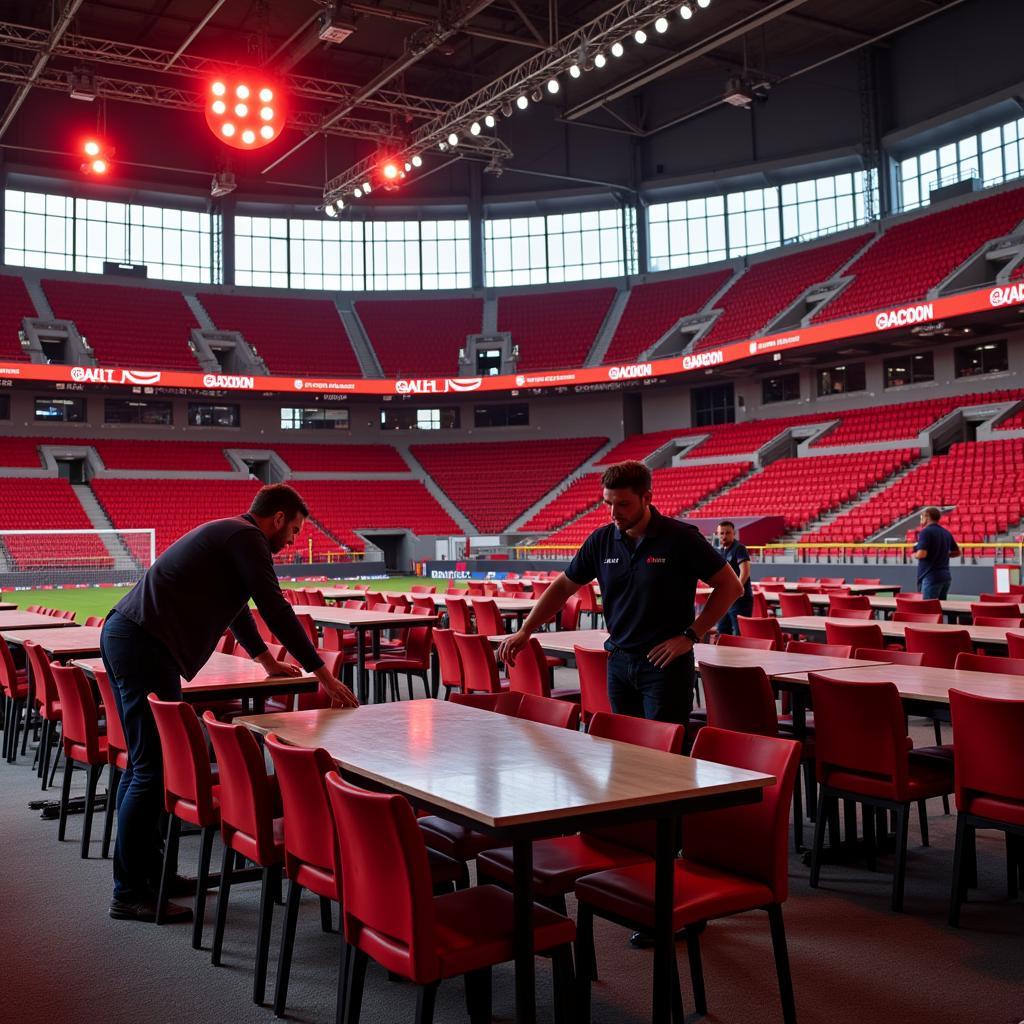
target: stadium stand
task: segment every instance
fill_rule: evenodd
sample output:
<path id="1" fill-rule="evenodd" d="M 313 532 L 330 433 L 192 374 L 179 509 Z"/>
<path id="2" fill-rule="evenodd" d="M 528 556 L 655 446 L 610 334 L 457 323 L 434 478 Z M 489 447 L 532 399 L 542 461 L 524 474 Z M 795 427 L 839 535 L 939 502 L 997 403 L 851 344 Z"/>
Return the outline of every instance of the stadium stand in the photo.
<path id="1" fill-rule="evenodd" d="M 266 445 L 278 454 L 294 473 L 410 473 L 409 467 L 393 446 L 381 444 L 289 444 L 278 443 Z"/>
<path id="2" fill-rule="evenodd" d="M 727 342 L 755 337 L 762 333 L 769 322 L 779 315 L 809 287 L 828 280 L 865 245 L 872 235 L 862 233 L 850 238 L 788 255 L 783 255 L 753 264 L 727 290 L 720 303 L 724 310 L 707 334 L 696 343 L 695 350 L 710 348 Z"/>
<path id="3" fill-rule="evenodd" d="M 637 285 L 632 290 L 604 359 L 603 363 L 622 363 L 635 361 L 643 351 L 653 345 L 671 329 L 679 319 L 698 313 L 729 279 L 734 271 L 727 269 L 686 277 Z"/>
<path id="4" fill-rule="evenodd" d="M 483 318 L 483 300 L 476 298 L 453 299 L 410 299 L 368 300 L 355 302 L 355 309 L 385 374 L 389 376 L 417 377 L 430 375 L 453 376 L 458 373 L 458 353 L 465 345 L 467 335 L 481 333 Z"/>
<path id="5" fill-rule="evenodd" d="M 526 532 L 548 532 L 596 505 L 600 501 L 601 493 L 600 473 L 589 473 L 575 480 L 529 519 L 521 528 Z"/>
<path id="6" fill-rule="evenodd" d="M 498 331 L 511 333 L 512 343 L 519 346 L 518 371 L 583 365 L 616 294 L 616 288 L 598 288 L 551 293 L 502 295 L 498 298 Z"/>
<path id="7" fill-rule="evenodd" d="M 919 456 L 915 449 L 872 451 L 841 455 L 780 459 L 719 497 L 700 507 L 697 514 L 709 517 L 729 515 L 785 515 L 786 530 L 801 529 L 809 522 L 849 501 L 907 465 Z"/>
<path id="8" fill-rule="evenodd" d="M 499 533 L 524 511 L 556 486 L 606 442 L 606 437 L 562 438 L 556 444 L 549 440 L 533 440 L 522 442 L 485 442 L 460 445 L 413 445 L 410 450 L 421 465 L 482 533 Z"/>
<path id="9" fill-rule="evenodd" d="M 93 526 L 69 483 L 65 479 L 0 477 L 0 506 L 3 510 L 3 529 L 8 530 L 92 530 Z M 3 537 L 2 544 L 14 566 L 20 569 L 44 569 L 53 567 L 57 553 L 54 536 L 15 536 L 8 534 Z M 114 562 L 102 541 L 96 536 L 61 535 L 59 539 L 59 563 L 62 568 L 110 568 Z"/>
<path id="10" fill-rule="evenodd" d="M 28 357 L 20 345 L 19 335 L 24 317 L 35 318 L 37 314 L 22 278 L 9 275 L 0 275 L 0 359 L 10 361 L 26 361 Z"/>
<path id="11" fill-rule="evenodd" d="M 48 442 L 41 438 L 12 436 L 0 438 L 0 466 L 8 468 L 29 468 L 38 469 L 43 467 L 42 458 L 37 446 Z M 62 443 L 58 439 L 52 443 Z"/>
<path id="12" fill-rule="evenodd" d="M 836 319 L 921 299 L 987 241 L 1008 233 L 1024 219 L 1024 188 L 1017 188 L 940 211 L 928 213 L 890 227 L 847 270 L 855 280 L 813 317 L 813 321 Z"/>
<path id="13" fill-rule="evenodd" d="M 72 320 L 93 349 L 100 364 L 142 368 L 198 371 L 200 367 L 188 345 L 190 331 L 198 325 L 182 294 L 176 291 L 107 284 L 100 285 L 62 279 L 43 279 L 41 284 L 56 317 Z"/>
<path id="14" fill-rule="evenodd" d="M 106 439 L 102 440 L 82 440 L 82 444 L 94 446 L 105 467 L 112 470 L 135 469 L 170 471 L 198 471 L 231 472 L 236 468 L 225 458 L 224 449 L 230 445 L 218 442 L 163 442 L 156 444 L 123 439 Z"/>
<path id="15" fill-rule="evenodd" d="M 357 358 L 337 309 L 332 301 L 325 299 L 302 299 L 279 296 L 267 297 L 249 294 L 200 293 L 198 297 L 218 329 L 239 331 L 264 361 L 271 373 L 316 376 L 361 377 L 362 373 Z"/>

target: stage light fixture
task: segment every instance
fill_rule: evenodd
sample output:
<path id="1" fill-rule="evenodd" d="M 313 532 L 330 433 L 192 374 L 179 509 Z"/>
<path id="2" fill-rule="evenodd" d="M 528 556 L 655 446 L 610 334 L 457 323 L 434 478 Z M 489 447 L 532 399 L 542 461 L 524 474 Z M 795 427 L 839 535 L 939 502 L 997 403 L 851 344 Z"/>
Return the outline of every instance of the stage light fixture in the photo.
<path id="1" fill-rule="evenodd" d="M 399 168 L 391 161 L 385 163 L 382 169 L 382 174 L 384 178 L 390 181 L 397 179 L 399 172 Z"/>
<path id="2" fill-rule="evenodd" d="M 529 104 L 529 98 L 524 94 L 517 97 L 516 101 L 516 105 L 519 110 L 525 110 Z"/>
<path id="3" fill-rule="evenodd" d="M 105 174 L 108 168 L 107 162 L 103 158 L 98 158 L 93 160 L 90 166 L 93 173 L 102 175 Z"/>
<path id="4" fill-rule="evenodd" d="M 231 122 L 225 122 L 221 127 L 221 133 L 226 138 L 232 138 L 236 132 L 236 126 Z"/>
<path id="5" fill-rule="evenodd" d="M 594 66 L 599 69 L 604 68 L 607 62 L 605 57 L 603 53 L 597 53 L 594 58 Z"/>
<path id="6" fill-rule="evenodd" d="M 259 70 L 239 69 L 214 80 L 209 84 L 205 114 L 209 129 L 223 142 L 236 148 L 246 150 L 258 149 L 280 136 L 285 124 L 285 110 L 277 87 Z M 258 97 L 261 105 L 249 97 Z"/>
<path id="7" fill-rule="evenodd" d="M 485 115 L 484 122 L 485 126 L 492 129 L 496 126 L 496 119 L 494 115 L 489 113 L 490 114 Z"/>
<path id="8" fill-rule="evenodd" d="M 448 149 L 448 145 L 446 141 L 442 140 L 438 143 L 438 149 L 443 152 Z"/>
<path id="9" fill-rule="evenodd" d="M 268 141 L 272 139 L 275 134 L 275 129 L 270 125 L 266 124 L 261 127 L 259 133 L 262 138 Z"/>
<path id="10" fill-rule="evenodd" d="M 224 82 L 220 81 L 215 81 L 211 86 L 212 93 L 216 96 L 223 96 L 226 91 L 226 86 Z"/>
<path id="11" fill-rule="evenodd" d="M 259 98 L 262 103 L 269 103 L 273 98 L 273 91 L 268 87 L 263 87 L 259 93 Z"/>
<path id="12" fill-rule="evenodd" d="M 248 115 L 248 106 L 242 102 L 235 105 L 234 110 L 235 115 L 239 118 L 246 118 Z"/>
<path id="13" fill-rule="evenodd" d="M 413 166 L 417 168 L 421 166 L 423 161 L 421 156 L 417 154 L 412 157 L 411 162 Z"/>
<path id="14" fill-rule="evenodd" d="M 363 194 L 361 189 L 357 187 L 353 192 L 354 197 L 358 199 L 361 198 Z"/>
<path id="15" fill-rule="evenodd" d="M 87 140 L 83 146 L 83 150 L 87 156 L 92 157 L 98 156 L 101 150 L 99 143 L 94 140 Z"/>
<path id="16" fill-rule="evenodd" d="M 363 181 L 362 188 L 364 195 L 370 194 L 372 190 L 369 181 Z"/>
<path id="17" fill-rule="evenodd" d="M 242 141 L 247 145 L 252 145 L 255 140 L 256 136 L 252 129 L 245 129 L 242 133 Z"/>
<path id="18" fill-rule="evenodd" d="M 655 29 L 659 34 L 663 34 L 668 30 L 669 26 L 667 19 L 663 17 L 659 17 L 654 24 Z"/>
<path id="19" fill-rule="evenodd" d="M 557 78 L 551 78 L 547 83 L 547 89 L 550 94 L 554 95 L 558 93 L 560 89 L 560 84 Z"/>
<path id="20" fill-rule="evenodd" d="M 613 57 L 620 58 L 624 55 L 624 47 L 620 41 L 616 41 L 611 45 L 610 51 Z"/>
<path id="21" fill-rule="evenodd" d="M 334 203 L 327 203 L 324 208 L 324 212 L 328 217 L 333 218 L 337 218 L 338 211 Z"/>
<path id="22" fill-rule="evenodd" d="M 470 133 L 474 136 L 478 136 L 481 132 L 482 129 L 480 124 L 478 121 L 474 121 L 470 127 Z"/>
<path id="23" fill-rule="evenodd" d="M 262 120 L 270 122 L 269 121 L 273 120 L 274 114 L 273 107 L 265 106 L 260 109 L 259 115 Z"/>
<path id="24" fill-rule="evenodd" d="M 638 28 L 634 34 L 634 38 L 637 44 L 642 45 L 646 43 L 648 37 L 644 29 Z"/>
<path id="25" fill-rule="evenodd" d="M 412 164 L 408 161 L 404 162 L 404 170 L 406 173 L 411 172 L 412 168 Z"/>
<path id="26" fill-rule="evenodd" d="M 450 147 L 456 147 L 459 142 L 459 137 L 457 133 L 451 132 L 447 138 L 447 142 Z"/>
<path id="27" fill-rule="evenodd" d="M 247 85 L 243 83 L 238 85 L 235 90 L 235 95 L 241 100 L 249 99 L 250 91 Z"/>
<path id="28" fill-rule="evenodd" d="M 211 108 L 214 114 L 223 115 L 226 111 L 226 105 L 223 101 L 218 99 L 212 103 Z"/>
<path id="29" fill-rule="evenodd" d="M 501 105 L 500 110 L 503 117 L 508 118 L 512 116 L 513 110 L 512 101 L 506 100 Z"/>
<path id="30" fill-rule="evenodd" d="M 569 69 L 570 76 L 574 79 L 578 79 L 582 74 L 580 66 L 577 64 L 573 64 Z"/>
<path id="31" fill-rule="evenodd" d="M 536 86 L 531 92 L 530 97 L 535 103 L 539 103 L 543 98 L 543 93 L 540 86 Z"/>
<path id="32" fill-rule="evenodd" d="M 706 9 L 710 6 L 711 0 L 697 0 L 698 6 L 702 9 Z"/>
<path id="33" fill-rule="evenodd" d="M 685 3 L 681 5 L 679 12 L 680 16 L 683 20 L 690 20 L 693 16 L 693 10 L 689 3 Z"/>

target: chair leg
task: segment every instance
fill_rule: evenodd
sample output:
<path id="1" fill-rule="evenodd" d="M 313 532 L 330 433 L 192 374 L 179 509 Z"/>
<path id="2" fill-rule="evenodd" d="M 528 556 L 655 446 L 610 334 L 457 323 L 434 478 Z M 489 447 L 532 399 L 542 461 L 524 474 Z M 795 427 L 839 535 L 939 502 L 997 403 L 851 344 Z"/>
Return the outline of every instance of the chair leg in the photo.
<path id="1" fill-rule="evenodd" d="M 707 1015 L 706 992 L 703 971 L 699 935 L 705 929 L 703 925 L 685 928 L 685 935 L 690 974 L 696 1012 L 702 1015 Z"/>
<path id="2" fill-rule="evenodd" d="M 490 967 L 468 972 L 463 977 L 465 993 L 466 1009 L 472 1024 L 489 1024 L 492 1016 L 492 972 Z"/>
<path id="3" fill-rule="evenodd" d="M 180 820 L 175 814 L 169 814 L 168 817 L 156 913 L 156 924 L 163 924 L 165 919 L 164 908 L 169 895 L 169 883 L 178 860 L 178 840 L 180 833 Z"/>
<path id="4" fill-rule="evenodd" d="M 345 1004 L 345 1013 L 344 1024 L 358 1024 L 361 1012 L 362 997 L 368 958 L 366 953 L 356 948 L 351 948 L 349 974 Z"/>
<path id="5" fill-rule="evenodd" d="M 926 801 L 922 799 L 918 803 L 919 821 L 922 844 L 923 847 L 929 847 L 929 831 Z"/>
<path id="6" fill-rule="evenodd" d="M 284 1017 L 296 926 L 302 890 L 302 886 L 292 879 L 289 885 L 284 926 L 282 932 L 274 999 L 274 1014 L 278 1017 Z"/>
<path id="7" fill-rule="evenodd" d="M 339 932 L 340 940 L 335 1024 L 344 1024 L 347 991 L 349 986 L 350 968 L 353 957 L 353 951 L 346 940 L 344 932 L 344 924 L 343 919 L 339 924 Z"/>
<path id="8" fill-rule="evenodd" d="M 868 870 L 874 872 L 876 868 L 876 856 L 875 809 L 869 805 L 862 804 L 862 826 L 865 854 Z"/>
<path id="9" fill-rule="evenodd" d="M 221 868 L 221 876 L 216 908 L 216 915 L 215 930 L 211 956 L 211 963 L 216 966 L 220 965 L 229 896 L 232 878 L 232 872 L 235 859 L 234 851 L 229 845 L 225 844 Z"/>
<path id="10" fill-rule="evenodd" d="M 279 887 L 280 883 L 281 865 L 267 867 L 263 868 L 259 912 L 259 919 L 253 990 L 253 1001 L 257 1004 L 263 1004 L 265 997 L 266 981 L 268 968 L 270 935 L 274 902 L 272 887 Z"/>
<path id="11" fill-rule="evenodd" d="M 37 776 L 41 778 L 41 789 L 46 790 L 51 748 L 53 723 L 48 719 L 43 721 L 40 743 L 37 753 L 38 763 Z"/>
<path id="12" fill-rule="evenodd" d="M 109 857 L 110 845 L 116 806 L 116 796 L 121 774 L 114 764 L 110 763 L 108 773 L 107 793 L 101 850 L 101 856 L 105 859 Z"/>
<path id="13" fill-rule="evenodd" d="M 798 854 L 803 848 L 803 801 L 801 780 L 799 770 L 796 776 L 793 791 L 793 829 L 794 849 Z"/>
<path id="14" fill-rule="evenodd" d="M 197 885 L 194 901 L 192 939 L 192 948 L 201 949 L 208 886 L 209 882 L 209 871 L 216 826 L 207 826 L 202 833 L 200 853 L 197 876 Z"/>
<path id="15" fill-rule="evenodd" d="M 68 812 L 68 807 L 70 795 L 71 779 L 73 771 L 74 762 L 67 758 L 65 763 L 64 778 L 63 776 L 60 804 L 60 810 L 58 830 L 58 841 L 64 841 L 65 837 Z"/>
<path id="16" fill-rule="evenodd" d="M 826 824 L 826 816 L 827 802 L 823 787 L 819 789 L 818 801 L 813 840 L 809 883 L 811 887 L 817 888 L 819 883 L 820 869 L 820 860 L 824 839 L 824 832 Z"/>
<path id="17" fill-rule="evenodd" d="M 1016 836 L 1008 831 L 1005 836 L 1007 877 L 1007 893 L 1008 899 L 1015 899 L 1019 891 L 1019 867 L 1020 853 L 1019 842 Z"/>
<path id="18" fill-rule="evenodd" d="M 578 1019 L 583 1022 L 591 1020 L 591 987 L 595 972 L 594 967 L 593 912 L 589 906 L 582 902 L 578 904 L 575 948 L 576 970 L 576 1008 Z"/>
<path id="19" fill-rule="evenodd" d="M 50 773 L 49 785 L 52 787 L 57 768 L 63 756 L 63 747 L 61 743 L 57 747 Z"/>
<path id="20" fill-rule="evenodd" d="M 896 860 L 891 903 L 893 911 L 902 912 L 903 906 L 904 886 L 908 839 L 909 805 L 903 803 L 896 811 Z"/>
<path id="21" fill-rule="evenodd" d="M 321 922 L 321 928 L 324 933 L 329 933 L 333 931 L 332 907 L 331 901 L 328 897 L 321 896 L 319 899 Z"/>
<path id="22" fill-rule="evenodd" d="M 796 1024 L 796 1013 L 789 959 L 781 904 L 773 904 L 768 907 L 768 911 L 774 955 L 782 1005 L 784 1024 Z"/>
<path id="23" fill-rule="evenodd" d="M 552 960 L 554 991 L 554 1014 L 555 1024 L 570 1024 L 574 1021 L 575 999 L 575 981 L 571 946 L 566 945 L 553 951 Z M 488 1008 L 488 1022 L 490 1017 Z"/>
<path id="24" fill-rule="evenodd" d="M 806 759 L 803 763 L 805 790 L 805 801 L 809 817 L 811 821 L 816 820 L 817 790 L 817 785 L 815 775 L 815 766 L 813 761 Z"/>
<path id="25" fill-rule="evenodd" d="M 439 981 L 418 987 L 415 1020 L 417 1024 L 432 1024 Z"/>
<path id="26" fill-rule="evenodd" d="M 964 849 L 967 838 L 968 827 L 963 816 L 959 815 L 957 820 L 948 921 L 951 927 L 959 927 L 960 909 L 966 893 L 966 887 L 963 876 L 964 862 Z"/>

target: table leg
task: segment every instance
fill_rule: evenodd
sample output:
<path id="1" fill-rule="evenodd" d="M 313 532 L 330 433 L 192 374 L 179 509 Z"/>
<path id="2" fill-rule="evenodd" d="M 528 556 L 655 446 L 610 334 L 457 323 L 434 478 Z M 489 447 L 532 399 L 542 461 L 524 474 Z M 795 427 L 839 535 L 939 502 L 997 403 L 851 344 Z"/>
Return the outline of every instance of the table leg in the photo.
<path id="1" fill-rule="evenodd" d="M 516 1016 L 517 1024 L 533 1024 L 536 1018 L 535 967 L 533 944 L 532 848 L 530 840 L 516 840 L 513 844 L 513 859 L 514 881 L 513 885 Z"/>
<path id="2" fill-rule="evenodd" d="M 655 912 L 652 1018 L 653 1024 L 667 1024 L 670 1020 L 675 972 L 673 968 L 675 949 L 672 925 L 674 897 L 674 867 L 676 831 L 674 818 L 669 815 L 657 818 L 656 845 Z"/>
<path id="3" fill-rule="evenodd" d="M 361 705 L 367 703 L 368 698 L 367 685 L 367 676 L 365 664 L 365 652 L 364 648 L 365 638 L 365 629 L 356 625 L 356 651 L 357 655 L 356 678 L 357 697 Z"/>
<path id="4" fill-rule="evenodd" d="M 431 653 L 430 685 L 431 689 L 431 696 L 436 699 L 438 697 L 440 685 L 440 678 L 439 659 L 435 648 Z"/>

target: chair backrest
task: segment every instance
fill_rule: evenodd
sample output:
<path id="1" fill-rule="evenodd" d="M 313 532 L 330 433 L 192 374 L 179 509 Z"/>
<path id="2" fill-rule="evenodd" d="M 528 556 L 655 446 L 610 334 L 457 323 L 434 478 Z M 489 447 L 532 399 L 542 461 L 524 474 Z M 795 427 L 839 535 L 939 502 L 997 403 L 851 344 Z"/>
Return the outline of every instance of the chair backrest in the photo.
<path id="1" fill-rule="evenodd" d="M 342 871 L 342 915 L 344 935 L 349 944 L 369 952 L 381 966 L 423 985 L 438 979 L 439 969 L 434 938 L 436 929 L 430 868 L 424 840 L 409 802 L 401 795 L 372 793 L 352 787 L 333 772 L 326 775 L 326 785 L 338 839 Z"/>
<path id="2" fill-rule="evenodd" d="M 450 702 L 456 704 L 480 709 L 506 715 L 512 718 L 516 716 L 523 694 L 509 691 L 494 693 L 451 693 Z"/>
<path id="3" fill-rule="evenodd" d="M 881 628 L 877 623 L 845 621 L 840 621 L 829 619 L 826 623 L 826 642 L 830 644 L 840 644 L 849 645 L 855 649 L 859 647 L 884 648 L 885 644 Z"/>
<path id="4" fill-rule="evenodd" d="M 775 641 L 770 639 L 757 637 L 728 634 L 718 634 L 716 641 L 717 646 L 764 650 L 775 650 Z"/>
<path id="5" fill-rule="evenodd" d="M 896 608 L 900 611 L 927 612 L 933 613 L 942 611 L 941 602 L 939 599 L 926 599 L 916 596 L 898 594 L 895 596 Z"/>
<path id="6" fill-rule="evenodd" d="M 51 666 L 53 679 L 62 707 L 62 733 L 65 755 L 70 758 L 72 747 L 84 748 L 76 759 L 91 764 L 106 762 L 106 755 L 100 751 L 98 717 L 98 710 L 91 688 L 83 670 L 77 666 L 63 666 L 55 662 Z"/>
<path id="7" fill-rule="evenodd" d="M 463 668 L 463 691 L 474 691 L 497 692 L 501 689 L 496 661 L 492 645 L 485 634 L 467 634 L 455 632 L 455 641 Z"/>
<path id="8" fill-rule="evenodd" d="M 472 626 L 468 604 L 464 597 L 453 598 L 446 596 L 445 601 L 450 629 L 457 633 L 472 633 Z"/>
<path id="9" fill-rule="evenodd" d="M 318 646 L 319 640 L 317 629 L 312 616 L 308 614 L 297 614 L 296 619 L 305 631 L 313 646 Z"/>
<path id="10" fill-rule="evenodd" d="M 1010 589 L 1007 593 L 999 593 L 993 594 L 991 593 L 979 595 L 979 603 L 1010 603 L 1013 594 L 1021 593 L 1020 589 L 1015 590 L 1012 585 Z"/>
<path id="11" fill-rule="evenodd" d="M 922 664 L 929 667 L 952 668 L 955 662 L 957 654 L 961 652 L 969 652 L 973 650 L 969 630 L 934 630 L 921 627 L 907 626 L 905 630 L 906 650 L 912 652 L 921 652 L 924 656 Z"/>
<path id="12" fill-rule="evenodd" d="M 781 626 L 776 618 L 772 616 L 762 618 L 742 616 L 737 616 L 740 635 L 745 636 L 772 640 L 775 645 L 773 649 L 780 650 L 784 644 Z"/>
<path id="13" fill-rule="evenodd" d="M 575 730 L 579 728 L 580 714 L 580 704 L 530 693 L 523 693 L 514 717 L 537 723 Z"/>
<path id="14" fill-rule="evenodd" d="M 407 630 L 406 643 L 406 651 L 405 658 L 418 663 L 419 667 L 424 671 L 430 669 L 430 658 L 432 647 L 432 635 L 433 627 L 429 625 L 411 627 Z"/>
<path id="15" fill-rule="evenodd" d="M 368 608 L 378 603 L 385 603 L 380 592 L 376 592 L 366 588 L 364 592 L 365 596 L 363 601 L 359 603 L 358 607 L 363 607 Z"/>
<path id="16" fill-rule="evenodd" d="M 1006 635 L 1008 648 L 1008 656 L 1015 658 L 1024 658 L 1024 633 L 1015 633 L 1009 630 Z"/>
<path id="17" fill-rule="evenodd" d="M 245 726 L 219 722 L 208 710 L 203 716 L 219 769 L 221 814 L 221 831 L 224 842 L 258 864 L 272 863 L 274 854 L 273 827 L 274 792 L 270 778 L 267 774 L 262 752 L 253 734 Z"/>
<path id="18" fill-rule="evenodd" d="M 923 654 L 919 652 L 909 652 L 884 648 L 857 647 L 854 652 L 854 659 L 873 661 L 891 664 L 918 666 L 923 664 Z"/>
<path id="19" fill-rule="evenodd" d="M 1019 629 L 1024 627 L 1024 617 L 996 617 L 980 615 L 973 616 L 973 624 L 979 626 L 989 626 L 1007 629 Z"/>
<path id="20" fill-rule="evenodd" d="M 94 670 L 94 677 L 104 711 L 108 749 L 108 760 L 113 760 L 112 755 L 121 752 L 127 752 L 128 747 L 121 718 L 112 684 L 107 673 L 104 669 L 98 668 Z"/>
<path id="21" fill-rule="evenodd" d="M 858 594 L 848 594 L 846 595 L 834 593 L 829 596 L 829 615 L 838 609 L 849 610 L 856 610 L 871 609 L 870 600 L 866 595 Z"/>
<path id="22" fill-rule="evenodd" d="M 461 691 L 463 687 L 463 672 L 461 659 L 455 642 L 453 630 L 434 628 L 432 634 L 432 639 L 438 658 L 440 683 L 447 688 L 456 688 Z"/>
<path id="23" fill-rule="evenodd" d="M 875 794 L 898 799 L 905 789 L 907 773 L 907 734 L 902 704 L 895 684 L 887 681 L 871 682 L 855 679 L 849 672 L 839 676 L 811 672 L 809 676 L 812 703 L 815 715 L 815 750 L 818 782 L 827 782 L 837 772 L 845 780 L 861 776 L 871 778 Z"/>
<path id="24" fill-rule="evenodd" d="M 304 603 L 313 606 L 326 606 L 327 602 L 321 590 L 316 588 L 309 588 L 302 591 Z"/>
<path id="25" fill-rule="evenodd" d="M 874 611 L 870 608 L 864 608 L 830 607 L 827 615 L 837 618 L 867 621 L 875 618 Z"/>
<path id="26" fill-rule="evenodd" d="M 545 655 L 536 636 L 530 638 L 526 646 L 518 654 L 513 664 L 507 666 L 510 691 L 550 698 L 550 676 Z"/>
<path id="27" fill-rule="evenodd" d="M 717 728 L 768 736 L 778 736 L 778 718 L 774 694 L 768 677 L 760 667 L 726 666 L 702 663 L 700 667 L 701 681 L 704 689 L 707 712 L 707 724 Z"/>
<path id="28" fill-rule="evenodd" d="M 1014 658 L 984 655 L 968 652 L 962 652 L 957 655 L 954 666 L 955 670 L 976 671 L 1004 675 L 1024 675 L 1024 658 Z"/>
<path id="29" fill-rule="evenodd" d="M 426 614 L 436 614 L 437 610 L 434 602 L 429 595 L 420 596 L 414 597 L 412 603 L 412 610 L 417 613 Z"/>
<path id="30" fill-rule="evenodd" d="M 788 894 L 788 838 L 789 810 L 800 758 L 800 745 L 797 741 L 725 731 L 709 726 L 700 730 L 694 743 L 691 757 L 772 775 L 777 781 L 763 790 L 761 801 L 743 806 L 688 815 L 683 835 L 683 854 L 688 860 L 705 864 L 763 882 L 771 889 L 775 903 L 784 901 Z"/>
<path id="31" fill-rule="evenodd" d="M 164 702 L 151 693 L 148 698 L 160 739 L 162 755 L 165 810 L 171 814 L 187 813 L 191 821 L 204 827 L 217 823 L 220 814 L 213 801 L 213 784 L 209 753 L 202 727 L 193 707 L 185 701 Z"/>
<path id="32" fill-rule="evenodd" d="M 551 581 L 535 579 L 531 581 L 531 593 L 534 598 L 539 598 L 546 590 L 550 585 Z"/>
<path id="33" fill-rule="evenodd" d="M 970 611 L 977 625 L 977 616 L 1013 618 L 1019 619 L 1021 615 L 1021 604 L 1014 602 L 979 602 L 970 604 Z"/>
<path id="34" fill-rule="evenodd" d="M 403 593 L 388 593 L 384 595 L 387 604 L 392 607 L 396 607 L 407 611 L 411 606 L 411 600 Z"/>
<path id="35" fill-rule="evenodd" d="M 429 585 L 412 585 L 409 591 L 414 594 L 422 594 L 427 595 L 436 593 L 438 587 Z"/>
<path id="36" fill-rule="evenodd" d="M 579 629 L 580 617 L 583 610 L 583 599 L 579 592 L 570 596 L 562 608 L 560 615 L 560 625 L 562 630 L 573 631 Z"/>
<path id="37" fill-rule="evenodd" d="M 87 617 L 85 625 L 89 627 L 102 627 L 106 618 L 102 616 L 91 615 Z"/>
<path id="38" fill-rule="evenodd" d="M 595 712 L 612 712 L 608 695 L 607 670 L 609 654 L 602 648 L 593 649 L 575 645 L 574 651 L 580 685 L 582 714 L 585 722 L 589 722 Z"/>
<path id="39" fill-rule="evenodd" d="M 623 715 L 618 715 L 608 711 L 594 712 L 586 731 L 591 735 L 672 753 L 681 753 L 685 737 L 685 727 L 680 724 L 644 719 Z"/>
<path id="40" fill-rule="evenodd" d="M 943 617 L 942 612 L 934 612 L 936 613 L 911 611 L 897 610 L 893 616 L 893 621 L 900 622 L 908 622 L 922 624 L 931 624 L 936 625 L 942 623 Z"/>
<path id="41" fill-rule="evenodd" d="M 765 595 L 758 591 L 754 591 L 752 597 L 752 616 L 760 618 L 767 617 L 772 614 Z"/>
<path id="42" fill-rule="evenodd" d="M 259 611 L 255 609 L 250 609 L 251 614 L 256 626 L 258 632 L 260 636 L 267 645 L 280 643 L 272 632 Z"/>
<path id="43" fill-rule="evenodd" d="M 786 648 L 786 653 L 796 653 L 837 658 L 852 658 L 852 648 L 846 644 L 833 644 L 794 640 L 787 643 Z"/>
<path id="44" fill-rule="evenodd" d="M 956 755 L 954 763 L 956 805 L 961 813 L 978 813 L 985 817 L 1000 819 L 1000 811 L 1007 811 L 1006 802 L 1012 802 L 1017 816 L 1024 797 L 1024 760 L 1020 738 L 1024 729 L 1024 701 L 991 698 L 968 693 L 953 688 L 949 690 L 950 708 L 956 744 Z"/>
<path id="45" fill-rule="evenodd" d="M 265 736 L 265 746 L 270 753 L 280 791 L 284 823 L 285 867 L 290 878 L 295 879 L 301 864 L 310 865 L 333 876 L 337 888 L 338 868 L 337 835 L 333 827 L 325 780 L 325 776 L 337 767 L 325 749 L 283 744 L 274 732 Z M 332 897 L 340 900 L 341 893 L 337 891 Z"/>
<path id="46" fill-rule="evenodd" d="M 591 582 L 583 585 L 577 593 L 581 601 L 580 607 L 582 612 L 595 613 L 599 611 L 599 604 L 597 596 L 597 591 L 594 583 Z M 534 596 L 538 596 L 535 591 Z"/>
<path id="47" fill-rule="evenodd" d="M 485 636 L 506 634 L 505 624 L 498 609 L 496 601 L 491 597 L 484 598 L 473 598 L 471 602 L 477 626 L 477 632 Z"/>
<path id="48" fill-rule="evenodd" d="M 236 641 L 234 636 L 230 630 L 226 630 L 218 641 L 214 651 L 218 653 L 232 654 L 236 646 Z"/>
<path id="49" fill-rule="evenodd" d="M 322 686 L 318 686 L 317 690 L 299 693 L 296 697 L 296 710 L 302 711 L 320 708 L 329 708 L 332 704 L 332 697 Z M 343 670 L 345 655 L 344 651 L 318 648 L 317 652 L 327 669 L 333 676 L 340 678 Z M 293 658 L 289 655 L 289 661 L 296 663 Z"/>
<path id="50" fill-rule="evenodd" d="M 291 605 L 304 604 L 306 602 L 301 591 L 295 588 L 283 587 L 280 589 L 286 601 Z"/>
<path id="51" fill-rule="evenodd" d="M 794 593 L 778 592 L 780 614 L 784 617 L 811 615 L 815 611 L 807 593 Z"/>
<path id="52" fill-rule="evenodd" d="M 873 585 L 881 585 L 881 578 L 862 578 L 856 577 L 853 581 L 854 585 L 862 584 Z"/>
<path id="53" fill-rule="evenodd" d="M 35 699 L 41 716 L 48 720 L 60 719 L 62 712 L 57 709 L 59 697 L 53 676 L 50 662 L 44 650 L 35 641 L 25 641 L 23 645 L 30 673 L 35 689 Z"/>
<path id="54" fill-rule="evenodd" d="M 17 676 L 17 668 L 13 656 L 5 639 L 0 635 L 0 687 L 7 697 L 13 698 L 20 685 Z"/>

